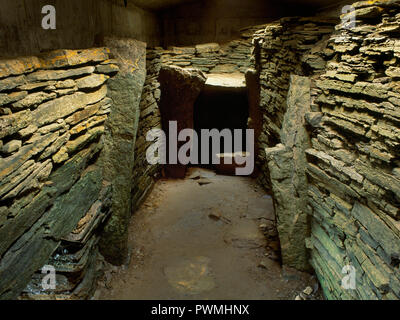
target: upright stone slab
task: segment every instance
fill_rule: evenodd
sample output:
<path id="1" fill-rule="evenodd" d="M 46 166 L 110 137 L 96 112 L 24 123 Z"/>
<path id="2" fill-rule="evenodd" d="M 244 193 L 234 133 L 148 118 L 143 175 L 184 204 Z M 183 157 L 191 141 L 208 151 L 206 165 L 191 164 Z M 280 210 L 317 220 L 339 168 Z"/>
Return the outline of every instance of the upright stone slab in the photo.
<path id="1" fill-rule="evenodd" d="M 254 148 L 255 152 L 255 159 L 258 159 L 259 155 L 259 149 L 260 143 L 259 139 L 261 134 L 263 125 L 263 121 L 262 112 L 260 106 L 260 89 L 259 76 L 257 71 L 253 69 L 248 69 L 245 75 L 249 107 L 249 119 L 250 117 L 249 128 L 254 129 L 255 144 Z M 256 168 L 254 176 L 258 176 L 258 169 Z"/>
<path id="2" fill-rule="evenodd" d="M 305 127 L 305 113 L 310 110 L 310 78 L 293 75 L 291 75 L 290 87 L 287 99 L 287 111 L 285 115 L 281 132 L 281 144 L 273 148 L 267 148 L 266 151 L 273 193 L 274 203 L 277 219 L 277 226 L 280 240 L 283 264 L 297 269 L 306 271 L 310 269 L 305 241 L 310 232 L 307 211 L 307 191 L 306 160 L 305 151 L 310 145 L 308 134 Z"/>
<path id="3" fill-rule="evenodd" d="M 117 76 L 109 80 L 108 95 L 112 100 L 111 114 L 106 124 L 105 145 L 101 158 L 104 164 L 104 175 L 106 180 L 112 183 L 112 215 L 106 226 L 100 245 L 101 252 L 110 263 L 117 265 L 123 264 L 128 256 L 128 249 L 127 244 L 129 220 L 131 216 L 131 195 L 133 179 L 134 153 L 140 110 L 139 105 L 146 74 L 146 43 L 130 39 L 110 39 L 105 39 L 105 44 L 110 48 L 111 54 L 118 62 L 120 70 Z"/>
<path id="4" fill-rule="evenodd" d="M 202 90 L 207 79 L 201 71 L 193 69 L 185 69 L 174 66 L 163 66 L 160 71 L 159 76 L 159 80 L 161 87 L 161 94 L 160 109 L 163 129 L 169 136 L 169 121 L 177 121 L 178 135 L 181 130 L 189 128 L 193 130 L 194 124 L 194 103 Z M 172 178 L 185 178 L 186 166 L 178 164 L 167 164 L 165 167 L 166 175 Z M 178 151 L 180 146 L 186 142 L 178 143 Z"/>

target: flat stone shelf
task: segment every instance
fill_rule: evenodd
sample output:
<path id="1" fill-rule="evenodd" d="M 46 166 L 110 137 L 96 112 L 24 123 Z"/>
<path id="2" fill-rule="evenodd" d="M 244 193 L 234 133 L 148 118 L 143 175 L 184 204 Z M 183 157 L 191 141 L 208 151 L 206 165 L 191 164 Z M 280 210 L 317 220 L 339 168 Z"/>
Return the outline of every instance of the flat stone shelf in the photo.
<path id="1" fill-rule="evenodd" d="M 231 73 L 227 74 L 208 74 L 207 77 L 206 86 L 218 87 L 233 88 L 246 88 L 246 82 L 244 74 L 240 73 Z"/>

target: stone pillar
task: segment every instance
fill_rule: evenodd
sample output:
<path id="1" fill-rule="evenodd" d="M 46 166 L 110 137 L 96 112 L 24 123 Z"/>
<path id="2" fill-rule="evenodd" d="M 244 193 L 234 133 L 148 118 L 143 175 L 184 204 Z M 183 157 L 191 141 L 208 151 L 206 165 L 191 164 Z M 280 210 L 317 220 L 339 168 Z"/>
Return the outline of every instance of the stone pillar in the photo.
<path id="1" fill-rule="evenodd" d="M 310 147 L 309 137 L 305 125 L 305 113 L 310 111 L 310 78 L 292 75 L 287 100 L 287 109 L 280 134 L 282 143 L 273 148 L 267 148 L 266 152 L 271 181 L 279 235 L 283 264 L 304 271 L 311 270 L 308 260 L 308 253 L 306 248 L 305 239 L 310 235 L 309 217 L 307 213 L 307 192 L 306 159 L 305 150 Z"/>
<path id="2" fill-rule="evenodd" d="M 263 122 L 262 112 L 260 108 L 260 91 L 259 76 L 258 72 L 254 69 L 248 69 L 245 74 L 247 91 L 248 95 L 249 111 L 249 120 L 248 127 L 254 130 L 254 144 L 255 142 L 254 151 L 254 159 L 258 161 L 260 150 L 259 151 L 260 146 L 259 140 L 262 130 L 262 120 Z M 259 171 L 256 166 L 253 175 L 254 177 L 258 177 Z"/>
<path id="3" fill-rule="evenodd" d="M 105 45 L 110 48 L 112 56 L 117 60 L 120 70 L 117 76 L 109 80 L 108 95 L 112 100 L 112 108 L 110 116 L 106 124 L 105 143 L 104 151 L 101 156 L 104 163 L 104 176 L 106 180 L 112 183 L 112 216 L 105 227 L 104 234 L 100 242 L 100 249 L 106 260 L 115 265 L 120 265 L 126 262 L 128 255 L 128 248 L 127 244 L 129 223 L 131 215 L 131 194 L 133 181 L 134 151 L 140 113 L 140 101 L 146 75 L 146 44 L 132 39 L 105 39 Z"/>
<path id="4" fill-rule="evenodd" d="M 194 103 L 202 90 L 206 81 L 205 75 L 200 70 L 185 69 L 174 66 L 163 66 L 160 71 L 159 80 L 161 87 L 161 94 L 160 107 L 163 130 L 169 137 L 169 121 L 177 121 L 177 129 L 179 134 L 180 130 L 188 128 L 193 129 L 194 125 Z M 175 178 L 184 178 L 186 173 L 186 166 L 179 164 L 167 164 L 165 167 L 165 172 L 168 177 Z M 186 142 L 182 142 L 178 144 L 178 151 L 180 146 Z M 167 161 L 168 163 L 169 155 L 167 150 Z"/>

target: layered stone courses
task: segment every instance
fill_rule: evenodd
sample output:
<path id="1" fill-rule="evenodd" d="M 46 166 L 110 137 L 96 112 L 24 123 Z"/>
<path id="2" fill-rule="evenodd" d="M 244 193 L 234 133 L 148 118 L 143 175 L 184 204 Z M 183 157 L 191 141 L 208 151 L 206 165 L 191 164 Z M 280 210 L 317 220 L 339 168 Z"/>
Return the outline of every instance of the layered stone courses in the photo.
<path id="1" fill-rule="evenodd" d="M 161 165 L 152 165 L 148 163 L 146 156 L 146 151 L 153 142 L 147 141 L 146 136 L 149 131 L 156 128 L 161 129 L 161 117 L 159 107 L 161 94 L 160 85 L 158 81 L 158 76 L 161 65 L 161 55 L 158 50 L 148 49 L 146 57 L 146 64 L 147 74 L 143 89 L 142 96 L 140 103 L 140 117 L 136 143 L 135 146 L 135 152 L 136 156 L 134 165 L 133 176 L 132 203 L 133 210 L 136 210 L 143 202 L 153 187 L 155 182 L 160 175 L 161 171 Z"/>
<path id="2" fill-rule="evenodd" d="M 307 205 L 307 192 L 306 159 L 305 150 L 310 147 L 309 134 L 307 128 L 306 115 L 314 111 L 311 99 L 311 93 L 313 86 L 310 74 L 318 74 L 324 71 L 326 63 L 325 58 L 332 54 L 326 47 L 327 37 L 334 31 L 334 22 L 330 19 L 322 18 L 284 18 L 266 26 L 262 29 L 255 32 L 253 42 L 253 60 L 260 88 L 259 107 L 263 117 L 261 133 L 258 142 L 258 157 L 257 162 L 262 171 L 259 180 L 262 185 L 273 192 L 274 205 L 277 216 L 277 227 L 280 239 L 282 259 L 283 264 L 306 272 L 312 269 L 309 263 L 309 254 L 306 248 L 305 240 L 310 234 L 310 224 Z M 312 118 L 317 125 L 320 120 L 318 116 L 314 114 Z"/>
<path id="3" fill-rule="evenodd" d="M 399 190 L 400 180 L 394 173 L 399 164 L 399 117 L 397 113 L 398 79 L 396 68 L 399 58 L 394 34 L 400 13 L 399 2 L 378 2 L 371 4 L 364 2 L 355 4 L 358 23 L 356 29 L 350 30 L 339 24 L 331 37 L 327 46 L 337 53 L 327 62 L 327 69 L 316 82 L 315 101 L 316 108 L 324 114 L 319 127 L 312 132 L 312 149 L 306 151 L 309 162 L 309 182 L 313 186 L 310 207 L 313 218 L 312 244 L 319 243 L 320 248 L 311 245 L 311 261 L 323 285 L 326 296 L 333 299 L 400 299 L 399 245 L 400 195 Z M 345 290 L 336 284 L 343 275 L 328 274 L 322 267 L 321 252 L 329 246 L 341 253 L 341 257 L 330 254 L 325 258 L 341 267 L 346 263 L 355 266 L 357 274 L 357 285 L 355 290 Z M 322 219 L 322 210 L 328 215 L 331 219 Z M 336 141 L 336 145 L 328 145 L 328 141 Z M 324 209 L 316 204 L 326 204 Z"/>
<path id="4" fill-rule="evenodd" d="M 323 22 L 322 26 L 315 21 L 303 24 L 307 19 L 290 18 L 281 20 L 257 32 L 254 37 L 256 66 L 259 71 L 259 79 L 261 87 L 261 108 L 265 108 L 264 125 L 260 145 L 262 149 L 269 147 L 266 157 L 275 155 L 291 161 L 267 161 L 261 156 L 261 162 L 264 166 L 265 185 L 272 183 L 276 208 L 285 203 L 287 192 L 273 186 L 285 184 L 283 178 L 298 181 L 303 174 L 307 173 L 307 182 L 301 188 L 307 190 L 305 210 L 310 217 L 310 236 L 300 246 L 305 245 L 309 250 L 311 263 L 318 277 L 327 299 L 400 299 L 400 255 L 399 140 L 399 76 L 397 72 L 399 55 L 397 35 L 399 30 L 400 4 L 396 1 L 366 1 L 356 3 L 357 27 L 349 30 L 345 25 L 337 24 L 334 31 Z M 306 76 L 311 79 L 310 102 L 310 111 L 304 115 L 310 147 L 304 150 L 306 160 L 301 163 L 306 169 L 298 173 L 290 172 L 294 148 L 286 149 L 282 133 L 285 127 L 285 121 L 290 115 L 288 89 L 290 74 Z M 352 265 L 356 272 L 356 289 L 346 289 L 342 287 L 343 267 Z M 288 218 L 293 215 L 293 210 L 280 213 Z M 314 48 L 306 48 L 319 37 L 320 41 L 313 44 Z M 285 239 L 287 231 L 283 231 L 279 238 Z M 302 189 L 298 188 L 294 192 L 298 194 Z"/>
<path id="5" fill-rule="evenodd" d="M 195 69 L 203 71 L 206 75 L 221 74 L 242 79 L 244 74 L 252 65 L 252 34 L 261 27 L 259 26 L 242 29 L 242 37 L 222 45 L 215 43 L 210 43 L 189 47 L 170 47 L 166 50 L 159 47 L 147 49 L 147 66 L 146 64 L 147 74 L 140 104 L 140 118 L 137 139 L 135 149 L 134 183 L 132 193 L 132 208 L 138 208 L 152 188 L 156 179 L 161 173 L 161 165 L 150 165 L 146 159 L 146 150 L 153 142 L 146 141 L 146 135 L 150 130 L 161 127 L 160 102 L 161 94 L 160 85 L 158 78 L 161 67 L 167 65 L 180 67 L 186 69 Z"/>
<path id="6" fill-rule="evenodd" d="M 399 2 L 381 0 L 356 2 L 357 26 L 350 30 L 336 20 L 321 18 L 285 18 L 271 24 L 244 29 L 242 38 L 225 44 L 202 44 L 191 47 L 154 48 L 147 50 L 147 76 L 144 71 L 144 44 L 110 42 L 118 47 L 116 59 L 110 59 L 113 52 L 106 48 L 79 50 L 57 50 L 39 56 L 0 61 L 0 261 L 0 300 L 19 297 L 26 299 L 85 299 L 92 293 L 95 281 L 98 237 L 94 235 L 99 225 L 106 223 L 109 237 L 103 238 L 103 245 L 110 241 L 117 245 L 108 253 L 122 264 L 126 251 L 126 224 L 132 211 L 138 207 L 149 192 L 162 168 L 147 164 L 146 150 L 150 143 L 145 140 L 148 130 L 161 127 L 159 71 L 164 64 L 200 70 L 207 74 L 244 74 L 249 67 L 261 94 L 255 99 L 263 116 L 260 132 L 258 163 L 262 169 L 261 183 L 273 192 L 284 264 L 306 271 L 312 266 L 328 299 L 400 299 L 400 84 Z M 45 264 L 56 265 L 59 286 L 53 293 L 41 291 L 40 268 Z M 350 264 L 356 269 L 356 288 L 348 291 L 342 287 L 343 268 Z M 107 219 L 113 209 L 117 212 L 113 219 Z M 124 127 L 128 115 L 130 127 Z M 108 182 L 103 176 L 105 165 Z"/>
<path id="7" fill-rule="evenodd" d="M 94 261 L 97 257 L 97 236 L 93 236 L 100 223 L 106 219 L 110 212 L 109 206 L 110 186 L 103 182 L 102 166 L 96 159 L 103 146 L 101 137 L 113 102 L 107 97 L 107 79 L 118 71 L 116 67 L 103 73 L 97 71 L 105 68 L 110 52 L 106 47 L 81 50 L 58 50 L 35 57 L 28 57 L 0 61 L 0 151 L 1 155 L 0 168 L 0 299 L 13 299 L 19 297 L 26 299 L 65 299 L 88 298 L 93 291 L 96 271 Z M 46 292 L 41 287 L 40 268 L 46 264 L 55 265 L 57 273 L 64 272 L 56 277 L 60 286 L 53 292 Z M 73 236 L 75 228 L 86 229 L 85 237 L 77 238 Z"/>

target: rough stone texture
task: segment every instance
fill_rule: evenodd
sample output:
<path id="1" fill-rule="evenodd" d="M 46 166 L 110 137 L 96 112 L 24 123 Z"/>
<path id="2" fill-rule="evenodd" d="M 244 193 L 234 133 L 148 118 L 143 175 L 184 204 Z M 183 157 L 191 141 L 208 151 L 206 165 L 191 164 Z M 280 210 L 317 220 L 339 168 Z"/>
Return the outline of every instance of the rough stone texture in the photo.
<path id="1" fill-rule="evenodd" d="M 326 296 L 332 299 L 400 299 L 399 245 L 400 235 L 400 179 L 394 172 L 399 165 L 399 136 L 400 116 L 396 110 L 399 106 L 398 77 L 396 70 L 399 60 L 398 40 L 395 29 L 400 13 L 400 6 L 393 1 L 356 2 L 357 24 L 356 29 L 348 30 L 342 25 L 338 25 L 328 44 L 328 49 L 337 53 L 328 61 L 326 70 L 315 82 L 315 89 L 313 93 L 314 111 L 322 113 L 311 121 L 312 131 L 312 149 L 307 150 L 309 185 L 309 204 L 312 211 L 311 262 L 315 269 Z M 353 265 L 357 273 L 357 286 L 355 290 L 344 290 L 339 284 L 344 275 L 340 272 L 345 265 Z"/>
<path id="2" fill-rule="evenodd" d="M 159 111 L 161 92 L 158 77 L 161 67 L 167 65 L 179 66 L 185 69 L 198 69 L 206 73 L 208 79 L 213 78 L 217 80 L 223 79 L 224 81 L 228 78 L 230 87 L 232 77 L 237 80 L 234 84 L 243 87 L 247 85 L 243 81 L 245 72 L 251 64 L 251 36 L 253 31 L 258 30 L 259 27 L 250 27 L 242 30 L 242 34 L 241 38 L 223 45 L 213 44 L 204 44 L 197 46 L 200 51 L 208 51 L 200 53 L 196 50 L 196 46 L 190 47 L 171 47 L 166 50 L 158 47 L 147 49 L 147 75 L 140 105 L 141 109 L 140 119 L 136 147 L 136 157 L 134 169 L 134 184 L 132 192 L 132 204 L 133 208 L 137 208 L 151 189 L 154 183 L 154 179 L 158 176 L 161 170 L 160 165 L 148 165 L 146 158 L 146 150 L 153 142 L 146 141 L 146 135 L 149 130 L 156 128 L 161 128 L 161 116 Z M 261 116 L 257 106 L 258 93 L 256 89 L 251 95 L 253 98 L 253 118 L 260 120 Z M 252 123 L 252 128 L 256 123 Z"/>
<path id="3" fill-rule="evenodd" d="M 16 151 L 18 151 L 22 144 L 23 143 L 19 140 L 13 140 L 3 145 L 2 150 L 3 153 L 10 154 Z"/>
<path id="4" fill-rule="evenodd" d="M 307 184 L 305 151 L 310 144 L 308 134 L 305 127 L 305 113 L 310 110 L 310 78 L 292 75 L 287 100 L 287 111 L 284 117 L 281 133 L 281 144 L 273 148 L 267 148 L 265 151 L 267 158 L 274 197 L 274 204 L 277 221 L 277 227 L 280 241 L 282 260 L 283 264 L 304 271 L 310 270 L 309 259 L 305 243 L 305 239 L 309 236 L 309 225 L 307 211 L 307 189 L 303 187 Z"/>
<path id="5" fill-rule="evenodd" d="M 187 128 L 194 129 L 194 103 L 201 92 L 206 81 L 206 77 L 201 71 L 193 69 L 193 70 L 184 69 L 176 66 L 162 66 L 159 75 L 159 79 L 161 91 L 160 109 L 163 129 L 167 136 L 167 140 L 169 136 L 169 121 L 177 121 L 177 132 Z M 165 166 L 166 176 L 174 178 L 185 178 L 186 166 L 179 164 L 167 164 Z M 186 142 L 178 142 L 178 149 Z M 167 160 L 171 154 L 167 151 Z M 169 149 L 169 141 L 167 141 L 167 150 Z"/>
<path id="6" fill-rule="evenodd" d="M 261 94 L 261 107 L 265 106 L 268 112 L 264 115 L 264 128 L 261 136 L 260 147 L 271 146 L 268 150 L 283 169 L 291 167 L 294 148 L 286 149 L 281 136 L 281 128 L 290 111 L 286 114 L 285 102 L 291 98 L 287 93 L 289 74 L 308 76 L 311 82 L 311 111 L 304 114 L 304 119 L 298 119 L 297 124 L 305 123 L 311 139 L 311 147 L 305 151 L 307 182 L 302 185 L 302 190 L 307 190 L 308 211 L 311 219 L 311 236 L 304 241 L 311 255 L 311 262 L 327 299 L 377 299 L 400 300 L 399 243 L 400 238 L 399 139 L 400 116 L 397 111 L 399 104 L 397 64 L 400 57 L 397 32 L 400 7 L 397 1 L 366 1 L 353 4 L 358 12 L 356 29 L 349 29 L 339 24 L 333 33 L 327 29 L 326 36 L 319 42 L 315 42 L 325 33 L 324 28 L 300 23 L 310 19 L 284 19 L 256 33 L 254 39 L 254 56 L 260 76 Z M 356 273 L 356 290 L 345 289 L 340 285 L 344 277 L 343 266 L 354 266 Z M 274 176 L 277 170 L 262 169 L 267 178 L 264 183 L 282 183 L 281 176 Z M 294 181 L 305 174 L 301 171 L 291 177 Z M 286 193 L 286 200 L 291 198 L 292 193 Z M 284 169 L 278 172 L 285 178 Z M 261 155 L 261 163 L 266 162 Z"/>
<path id="7" fill-rule="evenodd" d="M 4 291 L 3 298 L 11 298 L 22 291 L 26 285 L 26 281 L 32 276 L 31 272 L 38 270 L 43 264 L 42 260 L 47 256 L 46 261 L 51 253 L 58 247 L 60 239 L 73 230 L 83 215 L 97 198 L 99 194 L 101 183 L 101 171 L 97 169 L 86 174 L 73 186 L 69 192 L 56 199 L 51 209 L 42 216 L 35 224 L 33 228 L 26 233 L 12 246 L 11 250 L 4 255 L 0 264 L 1 282 L 0 286 Z M 4 270 L 13 268 L 7 272 Z M 29 270 L 29 274 L 25 269 Z"/>
<path id="8" fill-rule="evenodd" d="M 258 143 L 259 148 L 258 152 L 259 156 L 257 163 L 261 170 L 260 183 L 268 189 L 271 184 L 269 172 L 264 150 L 269 147 L 273 147 L 280 143 L 280 135 L 287 104 L 286 99 L 288 93 L 291 73 L 306 76 L 312 73 L 323 72 L 325 65 L 325 61 L 320 59 L 331 53 L 325 49 L 327 38 L 334 30 L 335 20 L 322 18 L 284 18 L 267 25 L 262 29 L 255 32 L 253 41 L 254 45 L 253 54 L 254 67 L 258 74 L 258 80 L 260 87 L 260 108 L 263 115 L 263 124 Z M 316 59 L 321 62 L 317 64 L 313 63 Z"/>
<path id="9" fill-rule="evenodd" d="M 263 115 L 261 111 L 260 104 L 260 85 L 258 79 L 258 74 L 255 69 L 249 68 L 245 75 L 247 89 L 249 109 L 249 118 L 248 127 L 254 130 L 255 143 L 254 148 L 255 155 L 255 159 L 259 159 L 259 146 L 260 136 L 262 131 L 263 121 Z M 254 175 L 256 178 L 259 174 L 259 169 L 257 166 L 254 171 Z"/>
<path id="10" fill-rule="evenodd" d="M 97 200 L 92 204 L 87 212 L 78 222 L 76 228 L 67 235 L 61 239 L 61 243 L 47 263 L 55 267 L 57 278 L 56 277 L 57 285 L 56 290 L 47 291 L 42 288 L 41 283 L 42 275 L 39 273 L 35 273 L 27 287 L 22 291 L 21 299 L 36 300 L 66 300 L 85 299 L 91 296 L 95 290 L 96 276 L 100 271 L 101 263 L 98 259 L 98 248 L 97 250 L 98 237 L 95 233 L 108 216 L 110 212 L 111 198 L 111 186 L 108 184 L 103 184 Z"/>
<path id="11" fill-rule="evenodd" d="M 140 111 L 140 102 L 146 75 L 146 44 L 135 40 L 105 39 L 106 43 L 110 48 L 111 53 L 118 63 L 120 71 L 116 76 L 108 81 L 108 96 L 112 101 L 112 111 L 106 123 L 105 146 L 101 159 L 104 166 L 104 178 L 112 184 L 112 216 L 105 226 L 104 235 L 100 242 L 100 251 L 111 264 L 120 265 L 125 263 L 128 257 L 127 241 L 129 220 L 131 216 L 131 195 L 133 184 L 134 155 Z"/>
<path id="12" fill-rule="evenodd" d="M 102 85 L 106 81 L 108 77 L 104 75 L 100 74 L 94 74 L 81 79 L 76 82 L 78 88 L 81 89 L 90 89 L 98 87 Z"/>
<path id="13" fill-rule="evenodd" d="M 148 163 L 146 156 L 146 152 L 149 146 L 154 142 L 146 140 L 146 136 L 149 131 L 156 128 L 161 129 L 161 117 L 159 109 L 160 97 L 161 96 L 160 85 L 158 81 L 158 75 L 161 65 L 160 55 L 156 50 L 148 49 L 146 57 L 147 61 L 147 73 L 140 104 L 140 118 L 136 143 L 135 148 L 135 162 L 133 172 L 132 205 L 132 209 L 137 210 L 151 190 L 156 180 L 160 174 L 161 169 L 161 165 L 152 165 Z"/>
<path id="14" fill-rule="evenodd" d="M 311 73 L 321 73 L 326 65 L 324 60 L 318 64 L 314 63 L 316 58 L 325 57 L 326 35 L 333 33 L 333 24 L 331 20 L 323 18 L 284 18 L 276 22 L 268 25 L 263 29 L 255 32 L 253 42 L 253 57 L 256 81 L 259 86 L 259 112 L 262 116 L 260 133 L 256 142 L 258 159 L 257 160 L 261 173 L 259 180 L 263 186 L 272 190 L 277 219 L 277 226 L 279 234 L 283 264 L 301 270 L 310 270 L 309 257 L 305 241 L 310 232 L 307 203 L 307 191 L 306 160 L 305 151 L 310 144 L 307 131 L 305 127 L 305 115 L 311 111 L 311 80 L 306 77 Z"/>
<path id="15" fill-rule="evenodd" d="M 242 89 L 246 88 L 246 82 L 245 75 L 240 73 L 228 74 L 216 74 L 212 73 L 207 75 L 207 77 L 206 86 L 217 87 L 226 87 L 236 89 Z"/>
<path id="16" fill-rule="evenodd" d="M 243 81 L 245 72 L 251 64 L 251 34 L 260 27 L 256 27 L 243 29 L 241 38 L 223 45 L 213 44 L 203 44 L 197 47 L 201 51 L 207 52 L 197 52 L 196 46 L 190 47 L 171 47 L 166 50 L 159 48 L 151 48 L 147 50 L 147 75 L 140 105 L 141 110 L 137 141 L 135 151 L 136 156 L 134 170 L 134 181 L 132 193 L 132 205 L 135 210 L 138 207 L 151 189 L 154 183 L 155 178 L 160 174 L 161 169 L 161 165 L 149 165 L 146 159 L 146 150 L 153 142 L 146 141 L 146 135 L 149 130 L 156 128 L 161 128 L 161 117 L 159 108 L 161 93 L 158 77 L 161 66 L 168 65 L 180 66 L 186 69 L 199 69 L 206 73 L 208 80 L 214 76 L 217 81 L 229 79 L 231 86 L 231 78 L 236 79 L 235 85 L 242 87 L 247 85 Z M 252 102 L 252 117 L 254 121 L 250 125 L 254 128 L 261 120 L 261 115 L 258 108 L 258 101 L 259 93 L 256 86 L 250 88 L 256 88 L 251 92 Z M 257 129 L 259 133 L 262 127 L 259 125 Z M 255 75 L 253 83 L 257 84 Z"/>
<path id="17" fill-rule="evenodd" d="M 108 49 L 101 48 L 82 50 L 60 50 L 36 57 L 20 58 L 12 60 L 0 60 L 0 73 L 2 90 L 8 90 L 7 94 L 1 94 L 2 108 L 10 112 L 0 114 L 1 155 L 0 168 L 0 257 L 0 299 L 13 299 L 18 297 L 23 290 L 29 290 L 29 299 L 43 299 L 53 297 L 51 292 L 40 293 L 27 287 L 32 277 L 40 282 L 40 268 L 47 263 L 60 244 L 66 245 L 62 239 L 75 229 L 94 203 L 100 201 L 104 218 L 108 215 L 105 197 L 100 191 L 103 187 L 103 175 L 97 156 L 103 146 L 101 137 L 109 110 L 102 108 L 110 104 L 106 97 L 108 75 L 96 73 L 96 66 L 108 59 Z M 62 294 L 66 297 L 73 297 L 79 286 L 90 287 L 94 282 L 94 274 L 89 267 L 90 260 L 82 260 L 82 272 L 74 281 L 73 286 L 65 286 Z M 93 232 L 85 239 L 93 244 L 90 248 L 90 256 L 95 256 L 97 245 L 92 238 Z M 90 291 L 80 290 L 80 298 L 88 298 Z M 87 223 L 92 231 L 97 231 L 98 223 Z M 86 85 L 76 86 L 75 80 Z M 86 75 L 93 81 L 82 80 Z"/>
<path id="18" fill-rule="evenodd" d="M 244 74 L 251 65 L 251 42 L 253 33 L 261 28 L 260 26 L 241 29 L 241 38 L 223 44 L 211 43 L 200 44 L 192 47 L 168 47 L 168 51 L 156 47 L 156 51 L 161 54 L 161 63 L 169 65 L 173 65 L 188 69 L 198 69 L 208 74 L 240 73 Z"/>

